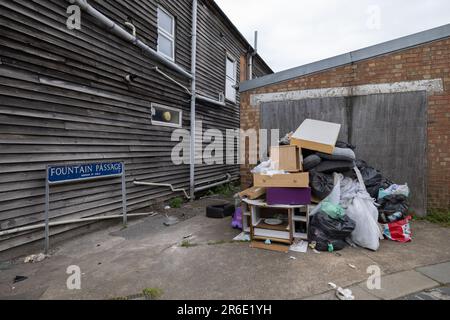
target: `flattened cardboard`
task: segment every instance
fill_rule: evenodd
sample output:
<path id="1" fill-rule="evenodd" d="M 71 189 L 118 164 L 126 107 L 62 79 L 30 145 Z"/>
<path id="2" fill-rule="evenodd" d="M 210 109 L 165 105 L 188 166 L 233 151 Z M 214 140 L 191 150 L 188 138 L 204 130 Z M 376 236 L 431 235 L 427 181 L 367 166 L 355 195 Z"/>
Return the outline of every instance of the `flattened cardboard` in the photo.
<path id="1" fill-rule="evenodd" d="M 269 176 L 267 175 L 262 175 L 254 174 L 254 187 L 262 187 L 267 188 L 271 187 L 278 188 L 305 188 L 309 187 L 309 173 L 295 173 L 291 174 L 285 174 Z"/>
<path id="2" fill-rule="evenodd" d="M 302 124 L 293 135 L 291 139 L 291 145 L 295 145 L 301 148 L 331 154 L 333 153 L 341 128 L 340 124 L 333 123 L 315 120 L 307 119 Z"/>

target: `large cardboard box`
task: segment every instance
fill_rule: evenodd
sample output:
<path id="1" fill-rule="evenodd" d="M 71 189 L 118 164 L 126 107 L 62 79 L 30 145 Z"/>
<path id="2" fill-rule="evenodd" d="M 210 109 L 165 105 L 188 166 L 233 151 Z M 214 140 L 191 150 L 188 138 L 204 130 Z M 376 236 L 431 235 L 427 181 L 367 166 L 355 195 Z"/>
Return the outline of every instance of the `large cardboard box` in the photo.
<path id="1" fill-rule="evenodd" d="M 259 187 L 272 188 L 270 187 L 279 188 L 305 188 L 309 187 L 309 173 L 295 173 L 291 174 L 283 174 L 270 176 L 268 175 L 264 175 L 254 174 L 254 186 Z"/>
<path id="2" fill-rule="evenodd" d="M 341 128 L 340 124 L 308 119 L 306 119 L 291 138 L 291 145 L 295 145 L 301 148 L 331 154 L 333 153 Z"/>
<path id="3" fill-rule="evenodd" d="M 289 172 L 298 172 L 303 171 L 303 160 L 301 152 L 301 149 L 294 145 L 284 146 L 271 147 L 271 151 L 270 154 L 272 162 L 275 164 L 275 170 L 283 170 Z"/>

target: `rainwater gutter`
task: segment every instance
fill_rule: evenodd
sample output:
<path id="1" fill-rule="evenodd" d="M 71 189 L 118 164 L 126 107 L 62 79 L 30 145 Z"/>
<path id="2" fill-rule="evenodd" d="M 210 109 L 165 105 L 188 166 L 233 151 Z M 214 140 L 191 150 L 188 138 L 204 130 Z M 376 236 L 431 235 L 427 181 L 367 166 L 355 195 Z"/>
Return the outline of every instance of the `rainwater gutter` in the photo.
<path id="1" fill-rule="evenodd" d="M 180 66 L 166 58 L 137 38 L 135 35 L 131 34 L 113 21 L 104 15 L 87 2 L 87 0 L 74 0 L 75 5 L 76 4 L 102 24 L 110 31 L 114 34 L 123 39 L 137 46 L 154 59 L 169 68 L 175 71 L 185 77 L 193 80 L 193 75 L 185 70 Z M 130 23 L 126 23 L 126 25 L 131 27 Z"/>

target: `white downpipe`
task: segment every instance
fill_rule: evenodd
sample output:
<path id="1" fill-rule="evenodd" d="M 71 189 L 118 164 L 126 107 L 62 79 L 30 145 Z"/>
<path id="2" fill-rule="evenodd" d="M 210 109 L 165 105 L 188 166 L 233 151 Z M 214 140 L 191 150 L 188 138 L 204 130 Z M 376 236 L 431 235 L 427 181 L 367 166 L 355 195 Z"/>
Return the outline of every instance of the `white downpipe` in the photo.
<path id="1" fill-rule="evenodd" d="M 172 186 L 174 185 L 162 183 L 143 182 L 139 181 L 133 181 L 134 185 L 141 186 L 148 186 L 165 187 L 170 188 L 173 193 L 179 192 L 183 192 L 185 196 L 188 200 L 190 200 L 190 196 L 189 195 L 186 191 L 185 189 L 180 189 L 182 188 L 177 189 Z"/>
<path id="2" fill-rule="evenodd" d="M 194 202 L 195 196 L 195 163 L 196 147 L 195 149 L 196 141 L 196 69 L 197 47 L 197 21 L 198 1 L 194 0 L 192 2 L 192 24 L 191 59 L 191 73 L 192 77 L 191 84 L 191 126 L 190 154 L 190 200 Z"/>
<path id="3" fill-rule="evenodd" d="M 94 217 L 81 219 L 65 220 L 67 221 L 50 222 L 48 226 L 57 226 L 62 225 L 82 223 L 86 222 L 106 220 L 117 219 L 121 219 L 124 217 L 121 215 L 115 215 L 113 216 L 104 216 Z M 3 231 L 0 231 L 0 236 L 3 236 L 17 233 L 22 232 L 38 229 L 45 228 L 45 223 L 29 226 L 12 229 Z M 127 216 L 128 218 L 133 217 L 152 216 L 157 214 L 155 213 L 139 213 L 135 214 L 128 214 Z"/>
<path id="4" fill-rule="evenodd" d="M 257 54 L 258 48 L 258 31 L 255 31 L 254 36 L 254 47 L 252 52 L 250 53 L 249 58 L 249 66 L 248 75 L 248 79 L 251 80 L 253 79 L 254 59 L 254 58 Z"/>
<path id="5" fill-rule="evenodd" d="M 227 172 L 226 179 L 226 180 L 210 184 L 200 187 L 196 188 L 195 191 L 198 192 L 202 191 L 218 186 L 228 183 L 232 181 L 232 176 L 228 173 Z"/>
<path id="6" fill-rule="evenodd" d="M 95 18 L 105 26 L 106 28 L 119 37 L 135 45 L 151 56 L 153 58 L 162 64 L 179 73 L 187 78 L 192 79 L 194 76 L 175 63 L 167 59 L 156 51 L 151 48 L 135 36 L 124 29 L 118 25 L 113 21 L 104 15 L 87 2 L 87 0 L 74 0 L 74 4 L 75 3 L 86 12 Z"/>
<path id="7" fill-rule="evenodd" d="M 185 189 L 181 188 L 175 188 L 172 184 L 164 183 L 158 183 L 139 181 L 133 181 L 134 185 L 139 186 L 144 186 L 165 187 L 170 188 L 173 193 L 182 192 L 183 192 L 187 200 L 190 200 L 191 198 Z M 202 185 L 204 183 L 208 185 L 200 187 L 195 188 L 195 192 L 197 192 L 205 190 L 216 186 L 221 185 L 228 183 L 232 181 L 232 177 L 228 172 L 225 176 L 225 180 L 220 181 L 218 182 L 214 182 L 218 180 L 216 179 L 201 182 Z M 215 183 L 210 183 L 213 182 Z"/>

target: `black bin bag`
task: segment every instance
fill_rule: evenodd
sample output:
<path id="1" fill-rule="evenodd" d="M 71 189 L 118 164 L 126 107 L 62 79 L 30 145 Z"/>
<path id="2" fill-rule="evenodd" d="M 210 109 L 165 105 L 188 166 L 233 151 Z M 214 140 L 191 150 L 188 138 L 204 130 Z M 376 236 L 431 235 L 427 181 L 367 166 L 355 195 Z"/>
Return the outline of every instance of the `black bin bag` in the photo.
<path id="1" fill-rule="evenodd" d="M 369 193 L 372 198 L 377 199 L 378 195 L 380 189 L 386 189 L 393 184 L 393 183 L 382 175 L 381 172 L 372 167 L 368 166 L 366 162 L 360 160 L 356 162 L 357 166 L 360 170 L 368 193 Z"/>
<path id="2" fill-rule="evenodd" d="M 326 174 L 317 172 L 318 171 L 312 170 L 314 171 L 310 171 L 310 184 L 311 190 L 313 195 L 320 200 L 324 200 L 332 191 L 334 187 L 334 180 L 333 175 Z"/>
<path id="3" fill-rule="evenodd" d="M 345 239 L 349 237 L 354 230 L 356 225 L 354 221 L 347 216 L 345 216 L 341 219 L 334 219 L 330 217 L 325 213 L 321 211 L 311 217 L 309 232 L 309 240 L 312 242 L 316 242 L 316 249 L 319 251 L 328 251 L 328 245 L 332 244 L 335 251 L 342 250 L 346 245 Z"/>
<path id="4" fill-rule="evenodd" d="M 379 223 L 389 223 L 398 221 L 404 219 L 409 213 L 409 202 L 407 197 L 403 195 L 388 195 L 378 201 L 379 205 Z"/>

